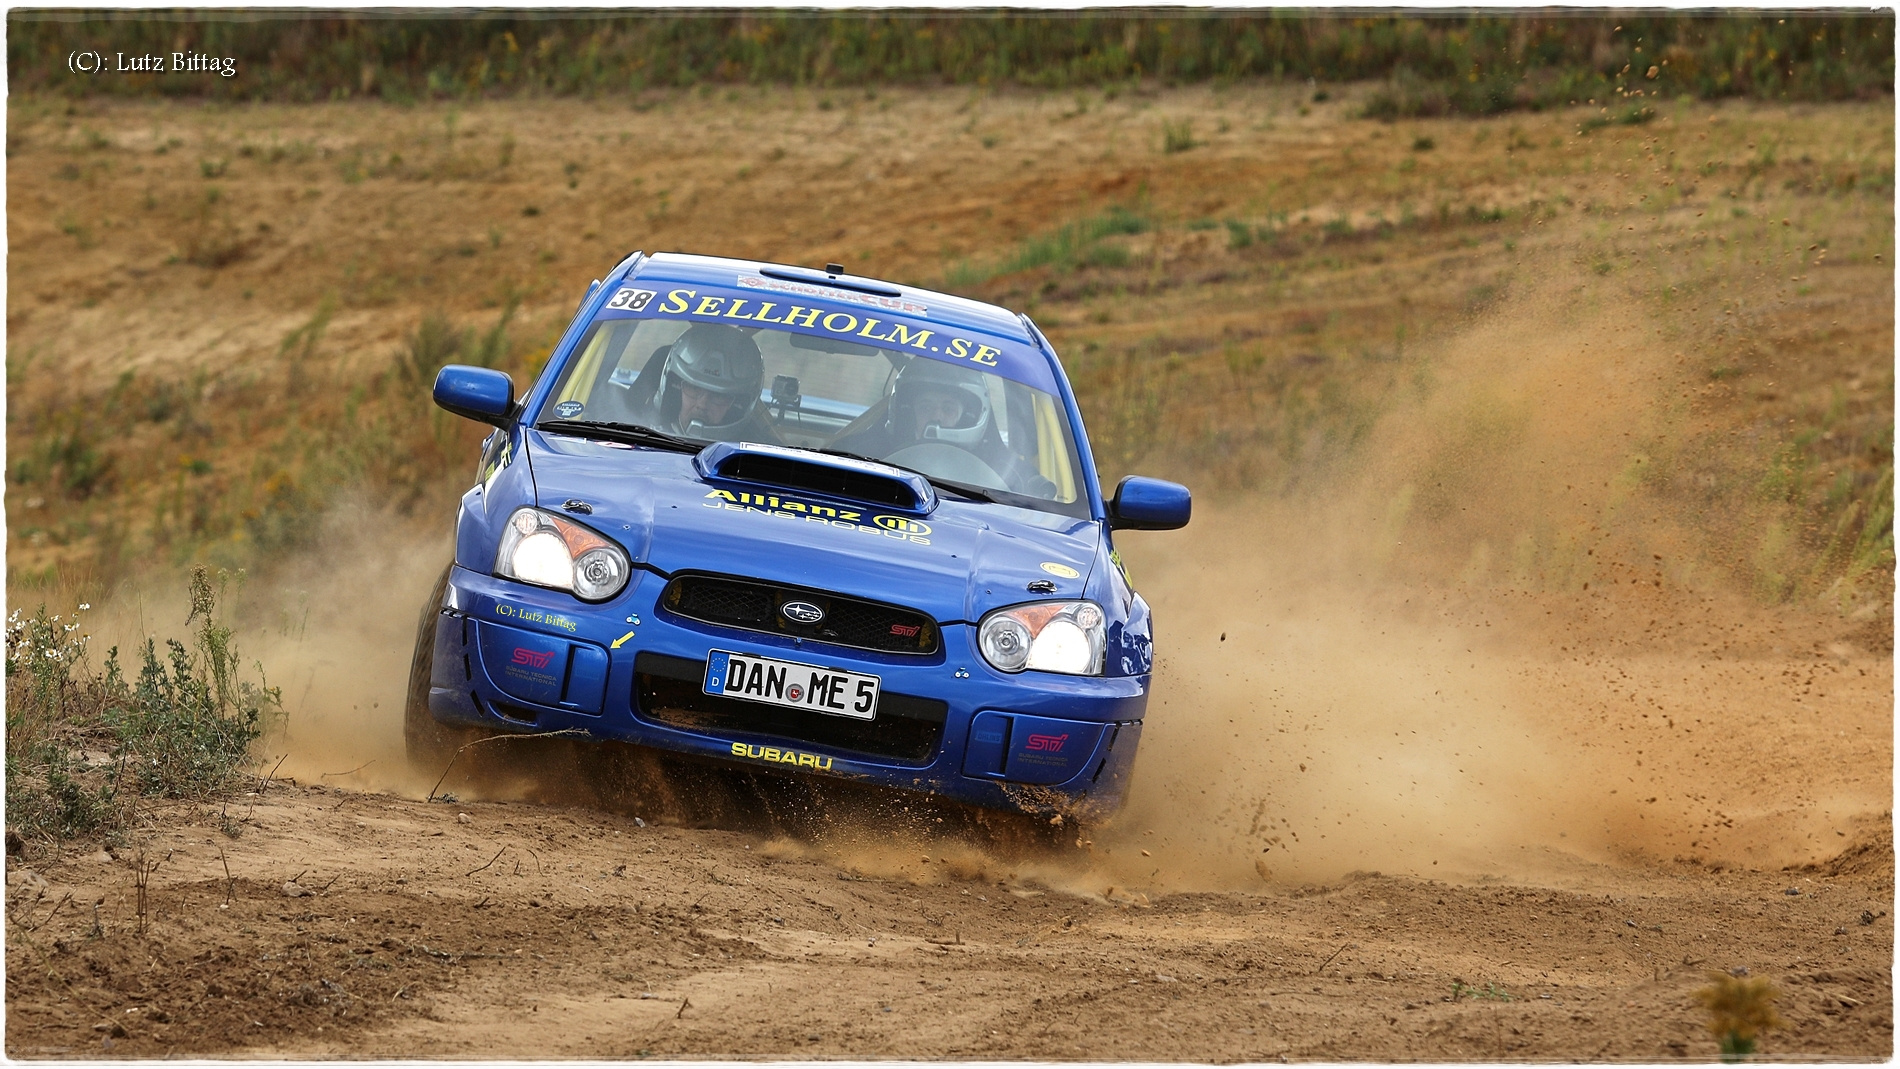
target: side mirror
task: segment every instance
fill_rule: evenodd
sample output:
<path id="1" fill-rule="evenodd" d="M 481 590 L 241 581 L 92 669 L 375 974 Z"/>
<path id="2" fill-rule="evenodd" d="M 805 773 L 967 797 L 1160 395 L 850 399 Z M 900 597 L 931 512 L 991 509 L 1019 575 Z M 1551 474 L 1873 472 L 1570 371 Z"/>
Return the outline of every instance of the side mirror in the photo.
<path id="1" fill-rule="evenodd" d="M 433 390 L 434 401 L 440 407 L 454 414 L 504 428 L 510 424 L 514 403 L 514 390 L 511 378 L 505 373 L 490 369 L 464 365 L 447 365 L 438 373 Z"/>
<path id="2" fill-rule="evenodd" d="M 1129 476 L 1122 479 L 1108 508 L 1108 522 L 1111 529 L 1144 530 L 1173 530 L 1184 526 L 1190 521 L 1192 505 L 1191 493 L 1186 487 L 1169 481 L 1137 476 Z"/>

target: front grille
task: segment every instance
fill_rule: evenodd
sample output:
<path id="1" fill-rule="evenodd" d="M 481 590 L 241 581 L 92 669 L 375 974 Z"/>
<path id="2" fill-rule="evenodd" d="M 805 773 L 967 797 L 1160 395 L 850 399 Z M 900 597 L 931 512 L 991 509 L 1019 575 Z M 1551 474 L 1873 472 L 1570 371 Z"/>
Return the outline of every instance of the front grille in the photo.
<path id="1" fill-rule="evenodd" d="M 677 576 L 662 593 L 661 603 L 672 613 L 708 623 L 784 635 L 879 652 L 927 656 L 937 652 L 941 641 L 938 629 L 931 617 L 912 610 L 785 585 L 704 575 Z M 815 624 L 799 624 L 785 617 L 780 608 L 793 600 L 815 605 L 824 611 L 824 619 Z"/>
<path id="2" fill-rule="evenodd" d="M 636 658 L 636 714 L 653 721 L 700 732 L 744 732 L 809 743 L 862 754 L 924 764 L 933 759 L 939 750 L 948 706 L 942 701 L 886 692 L 881 694 L 874 721 L 865 721 L 705 694 L 703 690 L 706 662 L 641 651 Z"/>

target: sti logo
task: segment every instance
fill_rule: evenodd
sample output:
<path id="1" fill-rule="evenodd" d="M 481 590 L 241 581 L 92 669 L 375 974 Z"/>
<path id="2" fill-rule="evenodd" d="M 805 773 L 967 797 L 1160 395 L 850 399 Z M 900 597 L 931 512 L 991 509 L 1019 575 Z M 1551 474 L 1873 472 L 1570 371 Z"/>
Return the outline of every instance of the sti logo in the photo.
<path id="1" fill-rule="evenodd" d="M 921 629 L 921 625 L 907 625 L 894 623 L 890 627 L 890 635 L 909 638 L 916 637 Z"/>
<path id="2" fill-rule="evenodd" d="M 1025 750 L 1029 751 L 1054 752 L 1060 752 L 1070 735 L 1066 733 L 1059 736 L 1033 733 L 1028 735 Z"/>
<path id="3" fill-rule="evenodd" d="M 513 663 L 520 665 L 526 665 L 538 669 L 547 667 L 553 656 L 553 651 L 536 651 L 523 648 L 515 648 L 513 655 Z"/>

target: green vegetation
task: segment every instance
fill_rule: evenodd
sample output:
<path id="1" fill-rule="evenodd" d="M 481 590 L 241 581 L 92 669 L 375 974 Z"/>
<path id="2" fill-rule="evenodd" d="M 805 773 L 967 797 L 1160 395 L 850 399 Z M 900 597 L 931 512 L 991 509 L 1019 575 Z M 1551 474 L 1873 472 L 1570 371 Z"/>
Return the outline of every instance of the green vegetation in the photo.
<path id="1" fill-rule="evenodd" d="M 1191 121 L 1184 119 L 1178 123 L 1170 122 L 1163 122 L 1163 154 L 1173 154 L 1189 150 L 1200 144 L 1193 138 Z"/>
<path id="2" fill-rule="evenodd" d="M 191 614 L 185 623 L 199 623 L 190 645 L 167 638 L 163 654 L 149 636 L 140 652 L 136 679 L 128 679 L 115 646 L 99 670 L 92 666 L 81 618 L 88 605 L 69 615 L 48 613 L 44 604 L 30 617 L 16 610 L 6 624 L 6 801 L 8 830 L 43 843 L 97 835 L 121 841 L 132 828 L 140 802 L 164 799 L 210 800 L 225 795 L 250 763 L 252 745 L 282 711 L 279 690 L 247 675 L 217 608 L 228 575 L 220 573 L 216 586 L 206 568 L 195 568 L 190 575 Z"/>
<path id="3" fill-rule="evenodd" d="M 1601 114 L 1587 118 L 1580 124 L 1579 133 L 1585 134 L 1613 125 L 1624 125 L 1629 126 L 1646 124 L 1654 119 L 1656 114 L 1653 108 L 1640 105 L 1631 105 L 1615 115 L 1609 114 L 1608 109 L 1603 109 Z"/>
<path id="4" fill-rule="evenodd" d="M 1068 270 L 1085 263 L 1097 266 L 1126 266 L 1129 257 L 1125 249 L 1101 244 L 1106 238 L 1143 233 L 1151 225 L 1144 217 L 1125 207 L 1117 205 L 1100 215 L 1081 220 L 1046 233 L 1025 238 L 1012 253 L 995 263 L 984 265 L 961 262 L 952 266 L 945 274 L 943 285 L 952 289 L 968 289 L 997 277 L 1043 267 Z"/>
<path id="5" fill-rule="evenodd" d="M 1894 26 L 1892 13 L 1593 16 L 1316 17 L 1272 11 L 1244 14 L 1004 14 L 756 12 L 746 14 L 534 16 L 523 13 L 409 16 L 367 11 L 338 16 L 24 10 L 9 15 L 8 62 L 11 90 L 110 95 L 161 95 L 303 102 L 365 95 L 400 102 L 529 92 L 587 96 L 702 84 L 1111 86 L 1148 77 L 1172 83 L 1249 78 L 1385 81 L 1365 107 L 1375 117 L 1494 113 L 1596 100 L 1606 106 L 1627 97 L 1728 96 L 1815 100 L 1876 96 L 1892 91 Z M 74 50 L 170 54 L 182 36 L 207 55 L 236 59 L 236 76 L 183 72 L 73 77 L 66 60 Z"/>
<path id="6" fill-rule="evenodd" d="M 328 297 L 276 347 L 239 366 L 201 369 L 183 380 L 126 370 L 109 391 L 66 392 L 14 403 L 14 429 L 25 441 L 7 476 L 12 488 L 58 504 L 65 518 L 52 528 L 16 522 L 15 533 L 32 543 L 91 544 L 84 564 L 68 571 L 14 572 L 15 588 L 59 589 L 63 576 L 84 575 L 91 589 L 101 589 L 141 566 L 157 563 L 180 567 L 201 563 L 229 570 L 254 568 L 314 542 L 326 510 L 346 491 L 361 492 L 403 513 L 452 505 L 450 472 L 465 466 L 481 431 L 432 406 L 429 395 L 436 371 L 446 362 L 472 363 L 511 371 L 520 382 L 539 368 L 524 362 L 522 342 L 509 333 L 520 299 L 511 295 L 486 327 L 460 326 L 440 312 L 426 313 L 381 370 L 365 374 L 339 368 L 324 340 L 335 305 Z M 150 513 L 128 516 L 127 491 L 150 500 Z M 89 427 L 118 427 L 117 443 L 102 439 Z"/>
<path id="7" fill-rule="evenodd" d="M 398 374 L 409 384 L 430 388 L 438 370 L 448 363 L 469 363 L 493 369 L 507 357 L 509 350 L 507 329 L 519 306 L 519 294 L 511 294 L 494 325 L 478 336 L 474 328 L 467 327 L 457 330 L 450 319 L 440 311 L 427 314 L 407 340 L 397 362 Z"/>
<path id="8" fill-rule="evenodd" d="M 1807 595 L 1819 595 L 1844 607 L 1852 603 L 1868 584 L 1882 582 L 1892 569 L 1894 559 L 1892 425 L 1871 428 L 1845 420 L 1837 410 L 1798 417 L 1791 437 L 1771 455 L 1754 488 L 1768 515 L 1753 554 L 1756 594 L 1772 604 Z M 1853 441 L 1882 461 L 1872 470 L 1838 470 L 1838 439 Z"/>
<path id="9" fill-rule="evenodd" d="M 1697 992 L 1695 997 L 1709 1012 L 1709 1029 L 1717 1036 L 1722 1062 L 1738 1062 L 1754 1052 L 1759 1035 L 1766 1030 L 1786 1026 L 1773 1009 L 1778 993 L 1766 978 L 1737 977 L 1724 973 L 1710 972 L 1711 985 Z"/>

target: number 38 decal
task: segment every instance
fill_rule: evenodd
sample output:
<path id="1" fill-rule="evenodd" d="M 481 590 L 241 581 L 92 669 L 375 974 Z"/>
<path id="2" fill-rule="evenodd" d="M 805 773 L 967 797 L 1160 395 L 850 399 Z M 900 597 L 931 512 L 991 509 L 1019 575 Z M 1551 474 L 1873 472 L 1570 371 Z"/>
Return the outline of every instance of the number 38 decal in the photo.
<path id="1" fill-rule="evenodd" d="M 655 295 L 655 291 L 629 288 L 619 290 L 607 303 L 606 308 L 639 312 L 643 310 Z"/>

